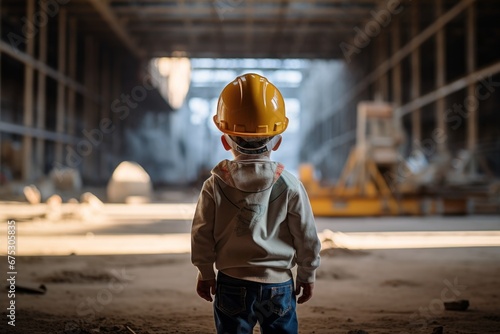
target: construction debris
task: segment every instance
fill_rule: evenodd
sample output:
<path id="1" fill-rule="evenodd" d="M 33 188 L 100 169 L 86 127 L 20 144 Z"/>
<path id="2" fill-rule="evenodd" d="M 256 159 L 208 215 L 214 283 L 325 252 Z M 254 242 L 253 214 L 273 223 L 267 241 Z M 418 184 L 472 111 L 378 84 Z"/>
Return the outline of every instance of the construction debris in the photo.
<path id="1" fill-rule="evenodd" d="M 24 187 L 23 192 L 25 196 L 27 201 L 31 204 L 37 204 L 41 203 L 41 194 L 37 187 L 35 185 L 31 184 L 32 185 L 26 186 Z"/>
<path id="2" fill-rule="evenodd" d="M 107 200 L 112 203 L 127 203 L 129 197 L 132 197 L 132 203 L 136 197 L 140 197 L 142 202 L 146 201 L 149 202 L 152 194 L 152 185 L 150 177 L 146 171 L 138 164 L 134 162 L 125 161 L 120 163 L 113 173 L 107 187 Z"/>
<path id="3" fill-rule="evenodd" d="M 23 294 L 36 294 L 41 295 L 45 294 L 47 290 L 46 286 L 42 284 L 38 286 L 29 285 L 23 284 L 24 285 L 17 284 L 16 287 L 16 292 Z"/>
<path id="4" fill-rule="evenodd" d="M 82 180 L 80 172 L 76 169 L 64 167 L 64 168 L 53 168 L 49 175 L 51 180 L 55 186 L 56 189 L 62 191 L 80 191 L 82 188 Z"/>
<path id="5" fill-rule="evenodd" d="M 444 329 L 443 326 L 440 326 L 433 328 L 433 330 L 431 334 L 442 334 L 444 333 Z"/>
<path id="6" fill-rule="evenodd" d="M 458 301 L 444 302 L 444 306 L 446 310 L 451 311 L 465 311 L 468 309 L 469 305 L 469 301 L 467 300 L 456 300 Z"/>
<path id="7" fill-rule="evenodd" d="M 79 208 L 78 214 L 80 219 L 86 221 L 94 221 L 101 216 L 104 204 L 98 197 L 90 192 L 87 192 L 81 195 L 81 203 L 78 208 Z"/>
<path id="8" fill-rule="evenodd" d="M 126 326 L 126 328 L 130 333 L 135 334 L 136 334 L 136 332 L 132 330 L 129 326 Z"/>
<path id="9" fill-rule="evenodd" d="M 62 201 L 63 203 L 61 196 L 57 195 L 53 195 L 47 199 L 47 208 L 46 219 L 53 221 L 57 221 L 62 219 L 63 214 L 62 207 Z"/>

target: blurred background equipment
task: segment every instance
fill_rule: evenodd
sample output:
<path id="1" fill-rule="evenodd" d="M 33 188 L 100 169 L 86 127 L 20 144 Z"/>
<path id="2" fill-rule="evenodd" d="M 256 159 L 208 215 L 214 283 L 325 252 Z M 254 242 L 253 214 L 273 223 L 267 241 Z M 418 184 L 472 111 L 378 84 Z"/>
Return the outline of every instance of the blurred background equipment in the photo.
<path id="1" fill-rule="evenodd" d="M 141 202 L 149 202 L 152 194 L 152 186 L 150 178 L 146 171 L 138 164 L 133 162 L 124 161 L 115 169 L 107 186 L 107 201 L 114 203 L 125 203 L 138 198 L 142 199 Z"/>
<path id="2" fill-rule="evenodd" d="M 316 215 L 329 216 L 370 216 L 408 214 L 422 214 L 420 200 L 399 197 L 396 189 L 390 185 L 382 173 L 397 173 L 398 165 L 398 151 L 401 140 L 400 126 L 393 116 L 393 106 L 389 103 L 364 101 L 358 104 L 357 113 L 357 121 L 356 144 L 350 153 L 344 168 L 336 184 L 328 187 L 322 187 L 314 177 L 313 165 L 304 165 L 300 171 L 301 179 L 309 193 L 313 210 Z"/>
<path id="3" fill-rule="evenodd" d="M 300 173 L 301 179 L 309 193 L 314 213 L 320 216 L 369 216 L 392 215 L 453 214 L 467 214 L 467 202 L 471 193 L 463 189 L 457 189 L 453 183 L 443 183 L 442 179 L 454 171 L 449 169 L 445 170 L 442 161 L 430 163 L 425 161 L 425 157 L 419 156 L 423 161 L 415 161 L 407 162 L 400 159 L 399 151 L 402 143 L 401 126 L 393 113 L 393 106 L 387 103 L 362 101 L 358 104 L 357 113 L 356 144 L 350 153 L 344 168 L 336 184 L 323 187 L 314 176 L 314 166 L 307 164 L 301 166 Z M 466 180 L 462 185 L 471 185 Z M 418 163 L 418 168 L 410 167 Z"/>

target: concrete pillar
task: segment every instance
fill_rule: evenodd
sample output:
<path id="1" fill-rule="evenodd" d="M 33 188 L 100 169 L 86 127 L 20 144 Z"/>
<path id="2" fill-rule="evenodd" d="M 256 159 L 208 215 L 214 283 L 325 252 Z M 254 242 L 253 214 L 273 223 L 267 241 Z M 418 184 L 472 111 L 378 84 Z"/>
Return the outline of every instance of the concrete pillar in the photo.
<path id="1" fill-rule="evenodd" d="M 466 69 L 468 74 L 473 73 L 476 69 L 476 13 L 475 4 L 472 2 L 466 13 Z M 470 103 L 465 106 L 468 114 L 467 123 L 467 148 L 473 155 L 470 168 L 469 173 L 473 175 L 477 174 L 477 160 L 474 154 L 477 149 L 478 133 L 478 105 L 471 105 Z M 475 84 L 469 84 L 467 88 L 467 97 L 475 97 Z"/>
<path id="2" fill-rule="evenodd" d="M 103 120 L 110 120 L 110 91 L 111 93 L 110 84 L 110 59 L 109 52 L 103 50 L 100 75 L 101 73 L 100 82 L 101 86 L 100 91 L 102 99 L 100 114 L 100 121 Z M 109 149 L 109 134 L 105 133 L 102 133 L 103 139 L 99 152 L 100 154 L 100 176 L 101 180 L 106 180 L 110 176 L 107 167 L 107 163 L 109 160 L 107 156 Z"/>
<path id="3" fill-rule="evenodd" d="M 58 69 L 59 73 L 64 74 L 66 73 L 66 45 L 67 17 L 67 13 L 65 8 L 61 8 L 58 15 Z M 56 124 L 56 133 L 65 133 L 65 113 L 66 87 L 63 82 L 59 81 L 57 88 Z M 62 161 L 63 157 L 63 142 L 56 142 L 56 161 Z"/>
<path id="4" fill-rule="evenodd" d="M 388 57 L 388 49 L 387 51 L 388 45 L 388 36 L 386 33 L 382 32 L 378 39 L 379 41 L 379 49 L 378 47 L 379 59 L 378 66 L 384 62 Z M 379 81 L 379 90 L 380 98 L 384 101 L 389 101 L 389 83 L 388 72 L 386 71 L 380 76 Z"/>
<path id="5" fill-rule="evenodd" d="M 34 69 L 32 65 L 28 63 L 25 63 L 24 86 L 24 94 L 23 98 L 24 102 L 23 119 L 23 125 L 27 127 L 33 127 L 34 113 L 33 107 L 34 93 L 33 85 L 34 79 Z M 23 135 L 23 158 L 22 179 L 29 182 L 33 177 L 33 159 L 32 155 L 33 147 L 32 137 L 28 135 Z M 35 0 L 27 0 L 27 7 L 26 18 L 28 22 L 33 22 L 33 19 L 35 11 Z M 35 44 L 34 38 L 30 36 L 32 38 L 27 38 L 26 45 L 26 54 L 32 57 L 34 56 L 34 48 Z"/>
<path id="6" fill-rule="evenodd" d="M 46 76 L 44 72 L 40 71 L 38 73 L 37 95 L 36 100 L 36 126 L 40 129 L 45 129 L 46 115 Z M 47 63 L 47 23 L 39 26 L 38 39 L 38 58 L 40 62 Z M 38 176 L 43 175 L 45 162 L 45 140 L 42 138 L 37 138 L 36 143 L 36 171 L 34 171 Z M 44 0 L 39 2 L 42 10 L 46 7 L 46 1 Z"/>
<path id="7" fill-rule="evenodd" d="M 420 51 L 420 46 L 412 50 L 410 61 L 411 59 L 411 88 L 410 99 L 414 100 L 420 97 L 421 74 Z M 412 128 L 412 145 L 414 149 L 418 149 L 420 147 L 421 137 L 421 111 L 419 107 L 412 112 L 411 120 Z M 419 27 L 420 17 L 419 2 L 412 3 L 411 14 L 412 18 L 411 25 L 411 34 L 413 38 L 419 34 Z"/>
<path id="8" fill-rule="evenodd" d="M 69 33 L 69 39 L 68 62 L 68 76 L 72 79 L 76 81 L 77 71 L 77 22 L 75 18 L 71 18 L 69 21 L 69 25 L 68 29 Z M 72 87 L 68 87 L 67 98 L 67 107 L 68 111 L 67 120 L 67 131 L 69 135 L 75 135 L 76 131 L 76 92 Z"/>
<path id="9" fill-rule="evenodd" d="M 394 66 L 392 70 L 392 99 L 397 108 L 402 105 L 402 88 L 401 63 L 397 62 Z M 400 38 L 401 40 L 400 31 L 400 24 L 399 19 L 395 18 L 394 22 L 392 23 L 391 38 L 391 53 L 394 54 L 399 51 L 400 47 Z"/>
<path id="10" fill-rule="evenodd" d="M 119 99 L 123 85 L 122 84 L 121 66 L 121 62 L 119 57 L 114 57 L 117 59 L 113 59 L 112 66 L 112 95 L 111 100 Z M 115 126 L 115 130 L 112 134 L 112 146 L 113 158 L 120 154 L 121 148 L 121 135 L 123 127 L 123 120 L 120 119 L 121 113 L 114 112 L 111 118 Z"/>
<path id="11" fill-rule="evenodd" d="M 95 76 L 95 42 L 91 36 L 86 36 L 84 41 L 85 45 L 84 56 L 84 85 L 87 91 L 91 93 L 94 92 L 95 84 L 94 78 Z M 96 149 L 85 137 L 80 146 L 77 146 L 77 151 L 81 156 L 83 164 L 83 169 L 82 174 L 85 179 L 95 179 L 95 167 L 93 163 Z M 84 133 L 92 130 L 95 122 L 95 107 L 93 102 L 89 97 L 85 97 L 83 105 L 83 131 Z"/>
<path id="12" fill-rule="evenodd" d="M 446 77 L 445 79 L 446 71 L 446 39 L 444 27 L 437 31 L 436 36 L 436 62 L 435 60 L 436 68 L 435 84 L 437 90 L 438 89 L 445 85 Z M 436 125 L 439 137 L 445 140 L 438 140 L 437 145 L 438 153 L 445 153 L 447 150 L 447 131 L 445 119 L 445 98 L 439 98 L 436 102 Z M 436 0 L 435 5 L 436 19 L 440 18 L 442 14 L 443 4 L 443 0 Z"/>

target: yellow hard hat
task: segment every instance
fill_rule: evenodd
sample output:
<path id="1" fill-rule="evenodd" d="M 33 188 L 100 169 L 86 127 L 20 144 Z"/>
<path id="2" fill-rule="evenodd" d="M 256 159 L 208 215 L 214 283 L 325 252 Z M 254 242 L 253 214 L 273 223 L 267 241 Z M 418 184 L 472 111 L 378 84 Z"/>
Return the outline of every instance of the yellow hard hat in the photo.
<path id="1" fill-rule="evenodd" d="M 288 123 L 288 119 L 285 114 L 285 107 L 284 100 L 279 90 L 264 77 L 253 73 L 249 73 L 240 76 L 226 86 L 222 91 L 219 98 L 217 108 L 217 113 L 213 118 L 216 125 L 223 133 L 236 136 L 257 136 L 261 137 L 278 135 L 286 130 Z"/>

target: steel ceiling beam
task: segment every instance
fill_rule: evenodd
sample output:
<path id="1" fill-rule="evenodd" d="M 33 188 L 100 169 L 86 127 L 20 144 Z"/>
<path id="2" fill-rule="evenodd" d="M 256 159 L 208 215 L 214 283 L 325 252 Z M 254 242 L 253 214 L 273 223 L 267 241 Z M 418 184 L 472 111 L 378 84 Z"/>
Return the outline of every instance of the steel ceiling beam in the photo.
<path id="1" fill-rule="evenodd" d="M 120 15 L 125 15 L 141 13 L 141 15 L 160 15 L 185 16 L 209 16 L 212 11 L 211 7 L 177 7 L 155 6 L 134 6 L 120 7 L 122 6 L 113 7 L 113 11 Z M 318 8 L 304 9 L 289 7 L 290 14 L 303 16 L 306 12 L 310 16 L 327 17 L 334 15 L 341 17 L 348 15 L 355 15 L 365 17 L 371 8 L 358 7 L 352 8 L 346 8 L 342 7 L 334 8 Z M 260 6 L 254 6 L 252 10 L 253 14 L 263 17 L 270 17 L 280 14 L 282 9 L 278 6 L 272 8 L 268 8 Z M 225 12 L 228 18 L 239 16 L 244 16 L 250 12 L 248 6 L 235 6 Z M 98 0 L 89 0 L 89 1 L 102 3 Z"/>
<path id="2" fill-rule="evenodd" d="M 145 58 L 145 52 L 137 46 L 117 17 L 106 1 L 98 0 L 88 0 L 90 4 L 92 4 L 95 9 L 109 25 L 111 29 L 115 32 L 118 37 L 131 52 L 135 56 L 140 59 Z"/>

